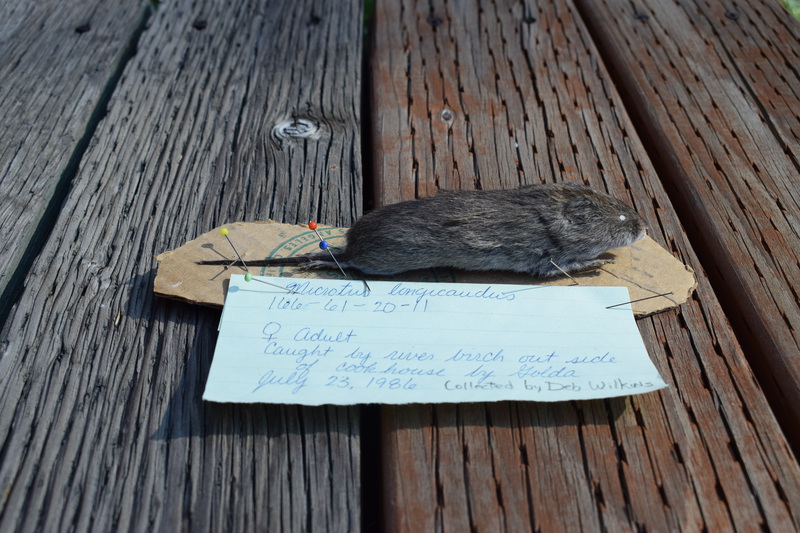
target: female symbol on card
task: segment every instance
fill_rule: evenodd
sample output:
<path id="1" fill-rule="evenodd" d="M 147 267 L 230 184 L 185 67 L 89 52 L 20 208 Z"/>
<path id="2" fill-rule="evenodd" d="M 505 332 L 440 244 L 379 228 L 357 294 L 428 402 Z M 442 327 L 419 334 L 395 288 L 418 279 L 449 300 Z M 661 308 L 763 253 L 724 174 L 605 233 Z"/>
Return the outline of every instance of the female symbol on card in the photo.
<path id="1" fill-rule="evenodd" d="M 277 335 L 281 328 L 280 324 L 276 322 L 269 322 L 264 326 L 262 330 L 263 338 L 269 342 L 272 342 Z"/>

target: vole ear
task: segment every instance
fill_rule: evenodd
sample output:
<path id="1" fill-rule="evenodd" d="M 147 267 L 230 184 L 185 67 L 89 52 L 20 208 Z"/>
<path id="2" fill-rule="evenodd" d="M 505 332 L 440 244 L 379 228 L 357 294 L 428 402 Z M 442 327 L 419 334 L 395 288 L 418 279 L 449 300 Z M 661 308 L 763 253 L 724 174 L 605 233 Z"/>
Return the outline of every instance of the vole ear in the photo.
<path id="1" fill-rule="evenodd" d="M 581 225 L 590 223 L 592 220 L 592 216 L 597 216 L 597 214 L 592 215 L 592 212 L 595 208 L 592 200 L 584 197 L 578 197 L 566 203 L 563 208 L 562 212 L 566 220 L 575 225 Z"/>

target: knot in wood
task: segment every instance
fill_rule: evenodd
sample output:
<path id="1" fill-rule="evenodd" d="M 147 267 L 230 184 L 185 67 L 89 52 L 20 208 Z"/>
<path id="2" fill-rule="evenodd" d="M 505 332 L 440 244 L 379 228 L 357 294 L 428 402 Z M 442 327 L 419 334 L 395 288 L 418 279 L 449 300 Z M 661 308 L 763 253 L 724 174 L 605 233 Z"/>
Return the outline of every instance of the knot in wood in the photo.
<path id="1" fill-rule="evenodd" d="M 441 111 L 439 116 L 442 121 L 449 124 L 453 122 L 455 118 L 455 114 L 449 109 L 446 108 Z"/>
<path id="2" fill-rule="evenodd" d="M 278 139 L 317 139 L 320 135 L 320 126 L 319 122 L 305 118 L 293 118 L 293 119 L 279 123 L 273 128 L 273 135 Z"/>

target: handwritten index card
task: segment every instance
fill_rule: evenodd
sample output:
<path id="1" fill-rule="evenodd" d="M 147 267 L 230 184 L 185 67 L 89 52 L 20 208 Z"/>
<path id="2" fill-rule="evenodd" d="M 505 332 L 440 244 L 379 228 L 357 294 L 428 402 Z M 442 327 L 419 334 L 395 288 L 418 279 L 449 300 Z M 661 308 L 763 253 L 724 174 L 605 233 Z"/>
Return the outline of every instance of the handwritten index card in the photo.
<path id="1" fill-rule="evenodd" d="M 369 282 L 371 292 L 360 281 L 271 278 L 260 278 L 295 292 L 290 292 L 236 275 L 231 278 L 214 357 L 203 399 L 218 402 L 324 404 L 386 403 L 391 404 L 514 400 L 555 401 L 612 397 L 649 392 L 666 386 L 647 355 L 629 305 L 606 309 L 629 299 L 625 287 L 547 287 L 526 285 Z"/>

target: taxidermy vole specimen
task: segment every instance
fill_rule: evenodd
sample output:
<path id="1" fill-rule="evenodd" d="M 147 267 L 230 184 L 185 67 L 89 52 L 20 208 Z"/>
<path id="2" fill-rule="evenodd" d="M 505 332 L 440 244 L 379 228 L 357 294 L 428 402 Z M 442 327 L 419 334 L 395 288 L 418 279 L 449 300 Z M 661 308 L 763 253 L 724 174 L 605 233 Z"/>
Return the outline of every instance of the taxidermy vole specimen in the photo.
<path id="1" fill-rule="evenodd" d="M 333 252 L 342 267 L 355 269 L 365 274 L 390 275 L 417 269 L 444 267 L 475 271 L 500 270 L 528 273 L 534 276 L 546 277 L 585 269 L 605 262 L 596 258 L 611 249 L 631 244 L 646 235 L 645 224 L 632 208 L 614 198 L 582 185 L 565 183 L 522 186 L 518 189 L 483 191 L 443 191 L 435 196 L 388 205 L 364 215 L 348 231 L 346 248 Z M 297 264 L 309 267 L 337 267 L 328 253 L 247 262 L 254 266 Z"/>

